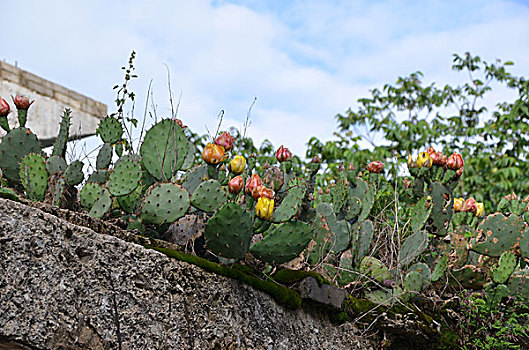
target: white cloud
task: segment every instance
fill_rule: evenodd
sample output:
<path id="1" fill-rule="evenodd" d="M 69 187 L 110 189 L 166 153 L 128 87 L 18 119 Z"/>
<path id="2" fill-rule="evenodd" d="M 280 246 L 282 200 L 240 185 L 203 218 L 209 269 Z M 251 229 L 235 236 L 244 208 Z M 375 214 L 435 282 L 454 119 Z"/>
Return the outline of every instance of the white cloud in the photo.
<path id="1" fill-rule="evenodd" d="M 125 64 L 132 48 L 137 51 L 136 67 L 140 78 L 131 85 L 137 94 L 136 117 L 142 117 L 148 82 L 154 78 L 153 90 L 159 118 L 170 114 L 165 63 L 169 66 L 173 92 L 176 99 L 182 94 L 179 116 L 197 132 L 204 133 L 206 123 L 211 131 L 215 128 L 217 115 L 222 108 L 226 111 L 226 121 L 242 124 L 253 98 L 258 98 L 252 114 L 253 122 L 249 133 L 259 141 L 268 137 L 275 145 L 288 144 L 297 154 L 304 155 L 304 145 L 312 135 L 327 140 L 336 128 L 334 115 L 345 111 L 357 98 L 367 95 L 370 89 L 417 70 L 425 72 L 425 81 L 457 82 L 464 78 L 450 71 L 452 53 L 470 51 L 491 60 L 497 57 L 515 60 L 515 73 L 529 75 L 529 41 L 528 6 L 508 1 L 462 1 L 455 5 L 449 2 L 385 1 L 381 2 L 319 1 L 244 2 L 174 1 L 153 1 L 148 4 L 140 1 L 44 2 L 34 0 L 3 5 L 2 56 L 11 62 L 17 60 L 22 68 L 107 103 L 112 112 L 114 96 L 112 86 L 122 80 L 121 66 Z M 25 13 L 23 26 L 19 22 L 19 13 Z"/>

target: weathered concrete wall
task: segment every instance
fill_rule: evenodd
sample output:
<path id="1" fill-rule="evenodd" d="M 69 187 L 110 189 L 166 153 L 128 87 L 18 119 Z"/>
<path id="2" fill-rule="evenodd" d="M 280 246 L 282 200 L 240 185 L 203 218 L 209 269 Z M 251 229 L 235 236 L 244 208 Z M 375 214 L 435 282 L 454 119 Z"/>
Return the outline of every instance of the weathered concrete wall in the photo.
<path id="1" fill-rule="evenodd" d="M 325 314 L 309 309 L 292 311 L 280 307 L 267 295 L 235 280 L 209 273 L 195 266 L 172 259 L 155 251 L 68 222 L 35 208 L 0 198 L 0 347 L 13 341 L 33 349 L 117 349 L 121 341 L 121 349 L 210 349 L 214 348 L 247 349 L 370 349 L 370 343 L 357 335 L 357 331 L 352 324 L 334 326 L 330 324 Z"/>
<path id="2" fill-rule="evenodd" d="M 0 95 L 11 105 L 12 112 L 8 118 L 13 127 L 17 121 L 15 108 L 10 96 L 18 94 L 26 96 L 37 101 L 29 108 L 27 125 L 41 140 L 57 136 L 60 118 L 65 108 L 71 108 L 73 113 L 72 122 L 70 131 L 72 135 L 79 134 L 90 134 L 95 132 L 100 119 L 106 116 L 107 108 L 105 104 L 101 103 L 68 89 L 53 83 L 5 62 L 0 61 Z M 1 135 L 6 134 L 2 131 Z"/>

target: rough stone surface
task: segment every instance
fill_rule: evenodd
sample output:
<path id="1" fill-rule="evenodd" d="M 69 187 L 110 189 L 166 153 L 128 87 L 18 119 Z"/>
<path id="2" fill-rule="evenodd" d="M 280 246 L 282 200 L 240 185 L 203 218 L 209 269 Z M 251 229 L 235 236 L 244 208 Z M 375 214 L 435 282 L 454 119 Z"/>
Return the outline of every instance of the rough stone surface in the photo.
<path id="1" fill-rule="evenodd" d="M 160 253 L 109 235 L 100 234 L 88 228 L 75 225 L 35 208 L 0 198 L 0 345 L 16 344 L 33 349 L 118 349 L 164 349 L 209 349 L 213 348 L 272 349 L 369 349 L 372 345 L 358 335 L 353 325 L 332 326 L 324 314 L 306 309 L 291 311 L 278 306 L 269 296 L 237 281 L 206 272 L 196 266 L 171 259 Z"/>

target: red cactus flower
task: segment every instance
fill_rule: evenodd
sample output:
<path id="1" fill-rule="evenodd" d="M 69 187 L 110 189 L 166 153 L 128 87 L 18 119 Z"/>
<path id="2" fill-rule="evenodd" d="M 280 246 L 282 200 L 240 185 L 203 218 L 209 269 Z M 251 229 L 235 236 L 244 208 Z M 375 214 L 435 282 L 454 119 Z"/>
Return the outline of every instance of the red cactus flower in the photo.
<path id="1" fill-rule="evenodd" d="M 238 175 L 230 180 L 228 183 L 229 192 L 233 194 L 235 194 L 239 193 L 242 189 L 244 185 L 244 180 L 242 176 Z"/>
<path id="2" fill-rule="evenodd" d="M 274 191 L 270 189 L 263 185 L 259 185 L 261 186 L 257 186 L 252 192 L 252 197 L 257 200 L 258 198 L 265 197 L 269 199 L 273 199 L 274 197 Z"/>
<path id="3" fill-rule="evenodd" d="M 464 163 L 464 162 L 461 155 L 455 152 L 450 156 L 448 158 L 446 164 L 447 168 L 454 170 L 456 170 L 456 171 L 463 167 Z"/>
<path id="4" fill-rule="evenodd" d="M 366 168 L 367 170 L 372 173 L 379 173 L 383 170 L 384 166 L 384 163 L 380 161 L 374 161 L 370 163 L 366 166 Z"/>
<path id="5" fill-rule="evenodd" d="M 10 107 L 6 100 L 0 97 L 0 116 L 7 116 L 10 112 Z"/>
<path id="6" fill-rule="evenodd" d="M 473 197 L 470 197 L 463 203 L 460 209 L 460 211 L 465 212 L 469 212 L 476 213 L 477 209 L 477 203 Z"/>
<path id="7" fill-rule="evenodd" d="M 215 145 L 216 144 L 223 147 L 226 151 L 230 151 L 234 146 L 234 139 L 230 134 L 229 132 L 223 132 L 220 136 L 219 135 L 215 141 Z"/>
<path id="8" fill-rule="evenodd" d="M 188 127 L 184 125 L 182 121 L 183 120 L 181 120 L 177 118 L 172 119 L 183 129 L 187 128 Z"/>
<path id="9" fill-rule="evenodd" d="M 31 105 L 34 101 L 30 101 L 28 97 L 23 96 L 19 95 L 17 95 L 14 97 L 12 96 L 13 101 L 15 105 L 18 110 L 27 110 Z"/>
<path id="10" fill-rule="evenodd" d="M 248 178 L 246 181 L 246 187 L 245 189 L 246 193 L 252 195 L 253 192 L 257 187 L 262 185 L 262 181 L 259 175 L 257 174 L 253 174 L 252 177 Z"/>
<path id="11" fill-rule="evenodd" d="M 288 161 L 292 159 L 292 154 L 289 149 L 281 145 L 276 152 L 276 157 L 279 162 L 281 162 Z"/>

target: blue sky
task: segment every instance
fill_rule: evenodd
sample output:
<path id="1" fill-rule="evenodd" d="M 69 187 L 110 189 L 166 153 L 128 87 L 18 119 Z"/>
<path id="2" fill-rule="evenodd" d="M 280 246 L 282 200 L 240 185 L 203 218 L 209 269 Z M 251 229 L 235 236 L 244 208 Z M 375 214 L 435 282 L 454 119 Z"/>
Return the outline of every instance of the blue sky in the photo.
<path id="1" fill-rule="evenodd" d="M 0 58 L 38 75 L 106 103 L 112 112 L 115 96 L 112 87 L 122 81 L 121 66 L 125 64 L 131 51 L 137 51 L 136 67 L 139 77 L 132 86 L 137 95 L 136 116 L 142 118 L 147 87 L 153 78 L 154 96 L 159 118 L 169 116 L 170 108 L 168 97 L 166 63 L 170 70 L 172 90 L 176 98 L 182 93 L 179 117 L 196 132 L 205 133 L 207 128 L 215 131 L 218 112 L 225 109 L 224 127 L 241 127 L 251 102 L 257 97 L 249 133 L 258 143 L 267 137 L 277 146 L 284 143 L 300 155 L 304 154 L 305 144 L 312 135 L 327 141 L 336 129 L 335 114 L 343 112 L 371 89 L 418 70 L 424 73 L 426 82 L 457 83 L 466 78 L 451 71 L 452 54 L 469 51 L 490 61 L 498 58 L 515 61 L 513 72 L 529 77 L 529 4 L 523 1 L 289 1 L 282 0 L 258 1 L 195 0 L 191 1 L 33 1 L 5 1 L 2 5 L 2 42 Z M 509 98 L 500 91 L 494 97 Z"/>

